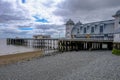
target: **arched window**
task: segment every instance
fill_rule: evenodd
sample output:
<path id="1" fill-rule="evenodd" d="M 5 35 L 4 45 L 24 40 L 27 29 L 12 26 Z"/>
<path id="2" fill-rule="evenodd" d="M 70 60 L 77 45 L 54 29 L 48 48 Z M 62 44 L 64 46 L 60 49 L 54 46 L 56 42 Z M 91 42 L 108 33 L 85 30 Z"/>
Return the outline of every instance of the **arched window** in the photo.
<path id="1" fill-rule="evenodd" d="M 94 27 L 91 27 L 91 33 L 94 33 Z"/>
<path id="2" fill-rule="evenodd" d="M 103 33 L 103 26 L 100 26 L 100 33 Z"/>
<path id="3" fill-rule="evenodd" d="M 82 27 L 80 27 L 80 30 L 82 30 Z"/>
<path id="4" fill-rule="evenodd" d="M 79 33 L 79 29 L 77 29 L 77 33 Z"/>
<path id="5" fill-rule="evenodd" d="M 84 33 L 86 33 L 86 28 L 84 28 Z"/>
<path id="6" fill-rule="evenodd" d="M 87 29 L 89 29 L 89 26 L 87 26 Z"/>
<path id="7" fill-rule="evenodd" d="M 95 29 L 97 29 L 97 25 L 95 25 Z"/>

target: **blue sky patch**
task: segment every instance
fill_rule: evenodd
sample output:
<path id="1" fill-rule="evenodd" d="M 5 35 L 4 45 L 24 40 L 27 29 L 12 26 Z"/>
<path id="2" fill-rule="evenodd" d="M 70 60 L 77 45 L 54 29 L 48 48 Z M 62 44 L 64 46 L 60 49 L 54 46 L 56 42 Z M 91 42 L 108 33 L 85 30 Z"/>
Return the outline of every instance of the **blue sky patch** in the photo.
<path id="1" fill-rule="evenodd" d="M 22 3 L 26 3 L 26 0 L 22 0 Z"/>
<path id="2" fill-rule="evenodd" d="M 44 19 L 45 18 L 41 18 L 38 16 L 32 16 L 34 17 L 36 22 L 48 23 L 48 20 Z"/>
<path id="3" fill-rule="evenodd" d="M 22 30 L 33 30 L 33 28 L 25 27 L 23 27 L 18 29 Z"/>

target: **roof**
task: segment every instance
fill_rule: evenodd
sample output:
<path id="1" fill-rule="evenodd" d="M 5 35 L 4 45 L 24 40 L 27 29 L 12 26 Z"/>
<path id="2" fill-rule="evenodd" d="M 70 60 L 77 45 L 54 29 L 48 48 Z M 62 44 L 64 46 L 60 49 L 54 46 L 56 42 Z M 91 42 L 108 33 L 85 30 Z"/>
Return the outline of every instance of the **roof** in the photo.
<path id="1" fill-rule="evenodd" d="M 120 16 L 120 11 L 119 9 L 113 17 L 118 16 Z"/>
<path id="2" fill-rule="evenodd" d="M 82 23 L 80 21 L 75 24 L 77 25 L 82 25 Z"/>
<path id="3" fill-rule="evenodd" d="M 74 23 L 70 18 L 66 23 L 66 25 L 74 25 Z"/>
<path id="4" fill-rule="evenodd" d="M 113 19 L 111 20 L 107 20 L 94 22 L 82 24 L 84 25 L 97 24 L 101 24 L 101 23 L 105 24 L 114 23 L 115 20 Z"/>

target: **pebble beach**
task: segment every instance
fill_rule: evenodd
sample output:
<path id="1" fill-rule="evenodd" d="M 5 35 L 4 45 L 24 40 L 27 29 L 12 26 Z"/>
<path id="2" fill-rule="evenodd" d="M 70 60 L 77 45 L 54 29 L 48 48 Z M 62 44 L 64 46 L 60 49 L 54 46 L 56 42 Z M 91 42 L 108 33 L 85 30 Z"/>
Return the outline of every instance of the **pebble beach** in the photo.
<path id="1" fill-rule="evenodd" d="M 5 66 L 1 66 L 0 69 L 0 80 L 120 80 L 120 56 L 113 55 L 111 52 L 112 51 L 82 51 L 76 52 L 72 51 L 74 52 L 66 52 L 50 56 L 35 58 L 29 61 L 18 62 L 14 64 L 10 64 Z"/>

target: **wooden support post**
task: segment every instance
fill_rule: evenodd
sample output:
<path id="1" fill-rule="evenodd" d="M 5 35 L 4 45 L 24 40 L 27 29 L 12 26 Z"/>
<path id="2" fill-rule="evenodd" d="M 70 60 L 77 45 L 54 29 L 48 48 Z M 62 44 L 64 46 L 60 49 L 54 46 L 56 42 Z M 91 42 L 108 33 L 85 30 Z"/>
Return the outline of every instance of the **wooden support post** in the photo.
<path id="1" fill-rule="evenodd" d="M 98 46 L 99 46 L 97 42 L 96 44 L 96 48 L 98 51 Z"/>
<path id="2" fill-rule="evenodd" d="M 74 44 L 72 40 L 72 52 L 74 49 Z"/>
<path id="3" fill-rule="evenodd" d="M 55 40 L 53 40 L 53 46 L 52 47 L 54 51 L 55 49 Z"/>
<path id="4" fill-rule="evenodd" d="M 75 50 L 78 51 L 78 41 L 76 41 L 75 44 Z"/>
<path id="5" fill-rule="evenodd" d="M 67 42 L 68 50 L 69 52 L 70 49 L 70 41 Z"/>
<path id="6" fill-rule="evenodd" d="M 86 50 L 86 42 L 84 42 L 84 50 Z"/>
<path id="7" fill-rule="evenodd" d="M 72 51 L 72 45 L 71 40 L 69 45 L 70 47 L 70 51 Z"/>
<path id="8" fill-rule="evenodd" d="M 85 42 L 83 42 L 83 50 L 85 50 Z"/>
<path id="9" fill-rule="evenodd" d="M 68 41 L 66 41 L 66 51 L 68 51 L 68 46 L 69 48 L 68 44 Z"/>
<path id="10" fill-rule="evenodd" d="M 92 49 L 91 47 L 92 51 L 95 47 L 95 45 L 92 41 Z"/>
<path id="11" fill-rule="evenodd" d="M 85 49 L 84 48 L 84 44 L 85 43 L 81 42 L 81 50 Z"/>
<path id="12" fill-rule="evenodd" d="M 89 47 L 88 45 L 90 51 L 91 49 L 92 51 L 92 44 L 93 43 L 89 42 Z"/>
<path id="13" fill-rule="evenodd" d="M 100 43 L 100 50 L 102 50 L 102 43 Z"/>
<path id="14" fill-rule="evenodd" d="M 58 51 L 60 51 L 60 40 L 58 40 Z"/>
<path id="15" fill-rule="evenodd" d="M 113 48 L 113 44 L 111 43 L 107 43 L 108 50 L 112 50 Z M 119 49 L 119 45 L 118 43 L 118 47 Z"/>
<path id="16" fill-rule="evenodd" d="M 64 41 L 64 51 L 66 51 L 66 41 Z"/>
<path id="17" fill-rule="evenodd" d="M 62 52 L 64 52 L 64 42 L 62 40 Z"/>

